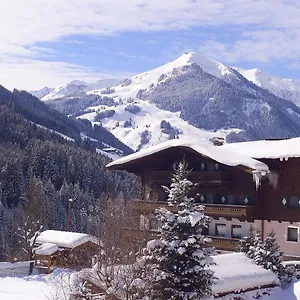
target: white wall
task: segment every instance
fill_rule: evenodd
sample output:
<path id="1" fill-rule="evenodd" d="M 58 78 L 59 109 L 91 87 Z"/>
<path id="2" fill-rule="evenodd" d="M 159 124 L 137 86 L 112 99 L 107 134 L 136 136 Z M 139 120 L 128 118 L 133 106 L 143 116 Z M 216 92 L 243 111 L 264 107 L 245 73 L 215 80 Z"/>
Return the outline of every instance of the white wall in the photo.
<path id="1" fill-rule="evenodd" d="M 264 221 L 264 239 L 272 230 L 273 229 L 274 230 L 276 239 L 277 242 L 280 247 L 280 249 L 284 254 L 286 256 L 295 256 L 300 257 L 300 238 L 299 234 L 300 230 L 300 223 L 296 222 L 291 223 L 289 222 L 268 221 Z M 287 228 L 290 227 L 294 227 L 298 229 L 298 242 L 295 242 L 287 241 Z"/>
<path id="2" fill-rule="evenodd" d="M 209 226 L 209 235 L 214 236 L 216 235 L 215 228 L 217 223 L 227 224 L 226 225 L 226 236 L 227 238 L 231 238 L 231 226 L 234 225 L 238 225 L 242 226 L 242 237 L 247 236 L 249 233 L 250 228 L 251 224 L 253 226 L 255 230 L 260 230 L 261 232 L 261 220 L 254 220 L 254 222 L 250 222 L 246 221 L 242 222 L 237 219 L 233 218 L 233 219 L 229 221 L 222 217 L 221 216 L 218 220 L 212 219 L 212 220 Z"/>
<path id="3" fill-rule="evenodd" d="M 261 227 L 262 221 L 260 220 L 256 220 L 253 222 L 248 222 L 246 221 L 242 222 L 237 219 L 233 218 L 233 219 L 229 221 L 222 217 L 221 216 L 218 220 L 212 219 L 211 218 L 211 222 L 209 225 L 209 235 L 211 236 L 215 236 L 216 234 L 215 230 L 217 222 L 218 223 L 225 224 L 226 226 L 226 238 L 231 238 L 231 229 L 232 225 L 238 225 L 242 226 L 242 237 L 246 236 L 250 233 L 249 232 L 251 224 L 253 226 L 255 230 L 257 230 L 261 231 Z M 141 215 L 140 224 L 140 229 L 150 229 L 150 219 L 156 218 L 154 214 L 152 214 L 145 216 Z"/>

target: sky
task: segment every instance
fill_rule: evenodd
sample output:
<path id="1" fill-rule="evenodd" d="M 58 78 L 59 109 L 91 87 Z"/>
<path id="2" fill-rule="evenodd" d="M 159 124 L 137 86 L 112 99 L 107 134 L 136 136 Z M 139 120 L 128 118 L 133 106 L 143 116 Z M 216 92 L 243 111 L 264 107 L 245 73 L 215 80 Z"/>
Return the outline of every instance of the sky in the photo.
<path id="1" fill-rule="evenodd" d="M 240 67 L 245 69 L 258 68 L 269 73 L 286 78 L 300 79 L 300 0 L 80 0 L 0 0 L 0 84 L 10 89 L 36 90 L 45 86 L 56 87 L 74 80 L 83 80 L 91 82 L 104 78 L 125 78 L 154 68 L 175 59 L 185 52 L 198 51 L 227 65 Z"/>

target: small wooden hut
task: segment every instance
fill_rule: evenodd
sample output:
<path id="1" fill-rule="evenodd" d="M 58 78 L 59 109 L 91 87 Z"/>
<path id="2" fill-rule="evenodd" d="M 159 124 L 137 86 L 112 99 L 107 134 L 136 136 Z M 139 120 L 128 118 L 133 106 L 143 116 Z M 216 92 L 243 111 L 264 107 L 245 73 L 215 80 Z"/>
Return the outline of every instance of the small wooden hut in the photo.
<path id="1" fill-rule="evenodd" d="M 64 231 L 50 230 L 46 230 L 39 235 L 34 244 L 35 264 L 38 265 L 47 266 L 47 272 L 50 273 L 51 266 L 70 267 L 77 269 L 83 267 L 91 266 L 92 259 L 98 252 L 101 245 L 100 241 L 95 237 L 88 234 Z"/>

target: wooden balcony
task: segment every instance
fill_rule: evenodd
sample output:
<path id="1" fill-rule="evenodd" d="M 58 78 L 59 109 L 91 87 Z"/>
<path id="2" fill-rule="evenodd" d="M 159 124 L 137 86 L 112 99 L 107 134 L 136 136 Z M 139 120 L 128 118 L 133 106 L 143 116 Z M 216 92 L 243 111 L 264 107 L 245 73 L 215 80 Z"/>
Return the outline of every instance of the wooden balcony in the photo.
<path id="1" fill-rule="evenodd" d="M 239 241 L 238 239 L 227 238 L 223 237 L 209 236 L 209 237 L 211 240 L 212 241 L 208 244 L 213 247 L 214 247 L 219 250 L 236 251 Z"/>
<path id="2" fill-rule="evenodd" d="M 215 204 L 205 204 L 204 202 L 203 206 L 205 207 L 204 212 L 206 215 L 214 217 L 236 218 L 241 219 L 254 219 L 254 206 L 229 205 Z M 145 214 L 154 213 L 156 209 L 163 207 L 167 207 L 170 211 L 175 212 L 177 211 L 177 207 L 173 206 L 168 206 L 168 202 L 162 202 L 156 201 L 158 202 L 142 201 L 133 201 L 133 209 L 137 212 L 141 214 Z"/>
<path id="3" fill-rule="evenodd" d="M 231 182 L 232 181 L 231 174 L 225 172 L 217 171 L 193 171 L 188 175 L 188 179 L 200 185 L 222 184 Z M 151 180 L 156 182 L 157 183 L 168 183 L 172 177 L 172 171 L 152 171 L 151 173 L 150 171 Z"/>
<path id="4" fill-rule="evenodd" d="M 123 228 L 123 234 L 125 238 L 129 241 L 134 243 L 138 243 L 143 246 L 145 246 L 146 242 L 152 239 L 154 239 L 158 238 L 159 234 L 159 232 L 154 230 L 143 230 L 127 228 Z M 211 240 L 211 241 L 208 246 L 214 247 L 218 250 L 235 251 L 240 240 L 236 239 L 213 236 L 208 236 Z"/>

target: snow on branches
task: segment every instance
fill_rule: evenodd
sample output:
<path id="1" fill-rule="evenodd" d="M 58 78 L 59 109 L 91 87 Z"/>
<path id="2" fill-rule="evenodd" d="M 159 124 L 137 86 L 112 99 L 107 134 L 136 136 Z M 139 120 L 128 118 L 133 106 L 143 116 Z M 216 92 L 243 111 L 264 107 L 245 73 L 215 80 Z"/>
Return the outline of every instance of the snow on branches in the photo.
<path id="1" fill-rule="evenodd" d="M 143 258 L 151 271 L 146 273 L 144 279 L 149 284 L 147 294 L 150 299 L 198 299 L 204 296 L 212 293 L 211 287 L 215 280 L 214 273 L 208 267 L 214 263 L 211 257 L 213 249 L 207 246 L 208 238 L 202 234 L 202 229 L 208 226 L 210 219 L 203 214 L 203 206 L 195 203 L 193 198 L 189 196 L 193 183 L 187 179 L 189 173 L 186 162 L 184 161 L 176 164 L 174 168 L 174 173 L 170 188 L 165 187 L 168 193 L 168 200 L 169 205 L 178 206 L 178 213 L 172 213 L 166 208 L 161 208 L 156 211 L 157 218 L 161 225 L 159 239 L 150 241 L 145 249 Z"/>

